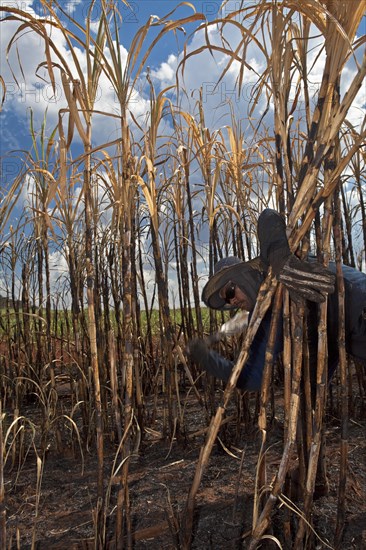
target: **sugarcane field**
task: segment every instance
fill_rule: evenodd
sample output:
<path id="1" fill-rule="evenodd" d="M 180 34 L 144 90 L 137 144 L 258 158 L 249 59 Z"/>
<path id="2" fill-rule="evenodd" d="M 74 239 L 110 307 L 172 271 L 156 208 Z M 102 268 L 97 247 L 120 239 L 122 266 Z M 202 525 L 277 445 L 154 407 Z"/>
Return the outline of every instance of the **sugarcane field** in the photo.
<path id="1" fill-rule="evenodd" d="M 366 543 L 366 0 L 133 0 L 0 0 L 0 550 L 272 550 L 363 550 Z"/>

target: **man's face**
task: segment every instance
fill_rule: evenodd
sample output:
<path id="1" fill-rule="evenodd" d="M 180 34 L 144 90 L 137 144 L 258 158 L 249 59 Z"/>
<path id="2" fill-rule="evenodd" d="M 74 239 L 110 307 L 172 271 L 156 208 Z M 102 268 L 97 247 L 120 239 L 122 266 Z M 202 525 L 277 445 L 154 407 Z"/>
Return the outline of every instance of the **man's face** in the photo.
<path id="1" fill-rule="evenodd" d="M 243 310 L 249 311 L 252 309 L 252 305 L 249 300 L 247 296 L 238 285 L 230 281 L 220 290 L 219 296 L 224 299 L 226 303 L 236 307 Z"/>

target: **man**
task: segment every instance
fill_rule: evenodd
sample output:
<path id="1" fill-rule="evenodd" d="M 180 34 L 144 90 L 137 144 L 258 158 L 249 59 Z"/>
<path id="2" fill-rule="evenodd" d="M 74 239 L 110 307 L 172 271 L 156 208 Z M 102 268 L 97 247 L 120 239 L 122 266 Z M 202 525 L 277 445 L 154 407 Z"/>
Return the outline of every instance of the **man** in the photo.
<path id="1" fill-rule="evenodd" d="M 269 265 L 277 278 L 289 291 L 291 298 L 296 301 L 307 300 L 308 335 L 310 358 L 310 363 L 315 373 L 318 334 L 317 311 L 317 304 L 323 302 L 328 294 L 328 374 L 330 378 L 338 364 L 338 296 L 335 292 L 335 263 L 330 263 L 329 270 L 315 261 L 302 261 L 291 253 L 287 239 L 285 222 L 275 210 L 267 209 L 260 216 L 258 222 L 258 235 L 260 246 L 260 256 L 246 263 L 235 257 L 224 258 L 215 265 L 214 273 L 205 286 L 202 293 L 202 300 L 208 307 L 219 310 L 239 309 L 251 312 L 254 307 L 259 289 L 266 276 Z M 345 285 L 345 307 L 346 351 L 353 356 L 366 362 L 366 275 L 350 267 L 342 266 Z M 260 390 L 271 321 L 271 308 L 269 308 L 251 344 L 248 359 L 237 382 L 237 388 L 254 392 Z M 191 358 L 210 374 L 225 381 L 229 379 L 234 363 L 208 348 L 207 340 L 193 340 L 188 346 L 188 352 Z M 275 342 L 274 358 L 282 351 L 283 345 L 282 322 L 280 322 Z"/>

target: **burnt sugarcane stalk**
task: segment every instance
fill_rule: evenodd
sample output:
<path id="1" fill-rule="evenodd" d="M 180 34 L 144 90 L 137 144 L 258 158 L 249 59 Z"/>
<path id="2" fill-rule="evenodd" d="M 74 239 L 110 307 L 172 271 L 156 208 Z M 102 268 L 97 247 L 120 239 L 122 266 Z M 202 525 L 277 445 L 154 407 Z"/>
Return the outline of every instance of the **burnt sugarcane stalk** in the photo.
<path id="1" fill-rule="evenodd" d="M 283 312 L 284 343 L 283 356 L 284 380 L 284 435 L 286 440 L 289 427 L 289 417 L 291 393 L 291 350 L 292 350 L 290 322 L 290 300 L 288 292 L 284 292 L 283 303 L 284 303 Z"/>
<path id="2" fill-rule="evenodd" d="M 118 437 L 118 441 L 120 441 L 122 437 L 122 425 L 121 414 L 118 396 L 118 383 L 116 363 L 116 349 L 114 331 L 111 329 L 108 334 L 109 346 L 108 345 L 109 351 L 110 379 L 111 388 L 112 396 L 112 407 L 114 414 L 115 420 L 115 424 Z"/>
<path id="3" fill-rule="evenodd" d="M 262 436 L 261 456 L 259 457 L 257 474 L 256 479 L 256 487 L 254 503 L 253 520 L 253 530 L 255 527 L 260 508 L 260 500 L 256 497 L 267 484 L 266 479 L 266 444 L 267 422 L 267 409 L 271 383 L 272 379 L 272 369 L 274 353 L 274 349 L 282 305 L 282 285 L 279 285 L 276 292 L 271 322 L 270 332 L 266 351 L 261 392 L 260 397 L 260 407 L 258 419 L 258 426 Z"/>
<path id="4" fill-rule="evenodd" d="M 340 223 L 341 215 L 339 194 L 335 198 L 335 212 L 334 235 L 335 241 L 336 263 L 337 288 L 338 292 L 338 330 L 339 352 L 339 362 L 341 401 L 341 451 L 340 468 L 338 492 L 338 501 L 336 531 L 335 535 L 334 544 L 335 548 L 340 549 L 345 521 L 345 494 L 347 477 L 348 457 L 348 415 L 347 374 L 347 362 L 345 344 L 345 290 L 342 269 L 342 243 L 340 231 Z"/>
<path id="5" fill-rule="evenodd" d="M 303 330 L 304 306 L 295 307 L 293 329 L 294 327 L 293 342 L 293 369 L 288 430 L 281 462 L 271 491 L 261 514 L 254 529 L 248 550 L 255 550 L 270 524 L 272 511 L 282 490 L 285 480 L 296 439 L 300 400 L 300 387 L 302 360 Z"/>
<path id="6" fill-rule="evenodd" d="M 314 420 L 315 430 L 313 431 L 309 457 L 307 475 L 304 490 L 304 514 L 300 520 L 298 530 L 296 535 L 294 548 L 302 548 L 302 541 L 308 526 L 311 516 L 311 510 L 320 450 L 322 442 L 323 416 L 326 393 L 325 356 L 319 352 L 318 358 L 317 373 L 317 381 L 316 404 Z M 326 329 L 326 304 L 322 304 L 319 323 L 319 333 L 320 347 L 324 346 L 321 335 Z"/>
<path id="7" fill-rule="evenodd" d="M 4 455 L 5 455 L 3 447 L 3 431 L 2 429 L 3 423 L 2 402 L 0 398 L 0 548 L 5 550 L 7 546 L 6 541 L 6 515 L 5 496 L 4 473 Z"/>
<path id="8" fill-rule="evenodd" d="M 193 296 L 194 300 L 197 323 L 199 330 L 202 325 L 202 315 L 200 305 L 200 301 L 198 283 L 199 278 L 197 272 L 197 253 L 195 243 L 195 227 L 192 196 L 190 180 L 190 163 L 188 157 L 187 148 L 182 148 L 183 165 L 185 180 L 187 200 L 187 204 L 189 216 L 189 225 L 192 256 L 192 262 L 191 267 L 192 271 L 191 275 Z"/>
<path id="9" fill-rule="evenodd" d="M 355 152 L 359 149 L 361 141 L 365 139 L 365 130 L 359 137 L 353 148 L 346 156 L 348 160 L 344 157 L 339 163 L 332 176 L 328 181 L 326 187 L 319 192 L 313 201 L 313 195 L 316 187 L 319 170 L 324 160 L 327 156 L 344 120 L 349 108 L 362 85 L 366 74 L 366 52 L 358 71 L 342 100 L 337 107 L 332 110 L 332 116 L 329 122 L 325 120 L 323 112 L 324 104 L 332 105 L 332 96 L 327 96 L 323 93 L 329 81 L 324 77 L 319 94 L 318 104 L 314 112 L 312 126 L 299 177 L 299 191 L 288 221 L 288 232 L 291 233 L 298 219 L 306 212 L 306 216 L 301 229 L 296 235 L 298 243 L 308 229 L 314 216 L 324 198 L 334 192 L 338 179 L 337 175 L 344 169 L 344 162 L 348 162 Z M 310 145 L 314 140 L 319 132 L 320 121 L 327 122 L 326 130 L 322 131 L 316 151 L 313 150 L 313 145 L 309 150 Z M 315 131 L 313 136 L 313 127 Z M 308 208 L 311 203 L 312 207 Z"/>
<path id="10" fill-rule="evenodd" d="M 291 116 L 290 118 L 287 107 L 291 88 L 291 81 L 290 77 L 293 60 L 293 56 L 292 37 L 287 26 L 288 22 L 281 10 L 274 6 L 272 12 L 272 67 L 271 74 L 273 94 L 274 110 L 274 124 L 275 136 L 276 188 L 277 200 L 280 213 L 282 214 L 286 211 L 285 196 L 285 181 L 286 183 L 287 197 L 291 208 L 293 200 L 292 190 L 291 151 L 289 136 L 289 132 L 291 125 Z"/>
<path id="11" fill-rule="evenodd" d="M 248 358 L 250 346 L 262 320 L 271 303 L 273 295 L 277 285 L 277 280 L 268 276 L 262 285 L 258 295 L 257 301 L 247 332 L 240 355 L 233 369 L 229 380 L 223 395 L 222 403 L 217 409 L 216 414 L 212 419 L 209 428 L 205 444 L 201 449 L 199 459 L 196 468 L 194 479 L 187 498 L 180 535 L 181 539 L 181 549 L 188 550 L 191 546 L 191 542 L 193 523 L 193 519 L 196 495 L 204 472 L 207 465 L 228 404 L 235 388 L 240 374 Z"/>
<path id="12" fill-rule="evenodd" d="M 117 550 L 122 550 L 124 534 L 128 542 L 126 547 L 130 548 L 132 543 L 131 509 L 130 505 L 128 475 L 129 477 L 129 459 L 132 452 L 132 439 L 133 435 L 131 429 L 134 417 L 133 403 L 134 393 L 134 356 L 132 294 L 133 290 L 132 281 L 132 258 L 133 254 L 132 239 L 133 220 L 134 212 L 135 187 L 132 182 L 131 174 L 133 170 L 133 162 L 131 156 L 131 148 L 130 133 L 125 113 L 121 122 L 121 131 L 125 146 L 122 150 L 121 161 L 119 168 L 119 184 L 122 195 L 123 209 L 119 225 L 120 239 L 122 246 L 123 311 L 124 352 L 123 357 L 124 381 L 122 395 L 124 431 L 123 441 L 120 445 L 123 462 L 121 470 L 117 499 L 116 544 Z"/>
<path id="13" fill-rule="evenodd" d="M 362 220 L 362 230 L 363 234 L 364 250 L 366 249 L 366 207 L 362 190 L 362 185 L 361 180 L 358 180 L 357 183 L 358 194 Z"/>
<path id="14" fill-rule="evenodd" d="M 103 498 L 103 474 L 104 452 L 102 408 L 98 356 L 97 337 L 95 313 L 95 299 L 93 253 L 93 226 L 92 197 L 90 175 L 90 158 L 88 154 L 84 178 L 85 216 L 85 243 L 87 286 L 88 316 L 88 332 L 90 347 L 90 367 L 93 375 L 94 389 L 96 432 L 98 464 L 97 475 L 97 504 L 95 512 L 95 543 L 96 547 L 100 544 L 103 538 L 102 526 Z"/>
<path id="15" fill-rule="evenodd" d="M 318 328 L 318 345 L 316 382 L 315 409 L 313 421 L 313 426 L 306 481 L 304 489 L 304 513 L 300 520 L 295 539 L 295 548 L 302 548 L 302 541 L 308 529 L 311 519 L 311 511 L 318 467 L 319 457 L 322 445 L 325 446 L 325 440 L 323 436 L 323 421 L 326 402 L 327 388 L 327 300 L 320 305 Z M 330 202 L 328 199 L 323 219 L 323 238 L 324 258 L 326 265 L 329 260 L 329 245 L 332 217 L 330 214 Z M 321 468 L 325 469 L 325 464 L 320 464 Z"/>

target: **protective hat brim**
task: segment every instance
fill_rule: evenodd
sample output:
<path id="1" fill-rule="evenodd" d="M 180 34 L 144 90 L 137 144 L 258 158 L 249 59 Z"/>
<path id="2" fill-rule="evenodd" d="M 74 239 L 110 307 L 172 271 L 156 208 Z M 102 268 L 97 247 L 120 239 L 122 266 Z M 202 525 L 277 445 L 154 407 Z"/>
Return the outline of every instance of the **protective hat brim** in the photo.
<path id="1" fill-rule="evenodd" d="M 209 307 L 213 309 L 226 310 L 237 309 L 237 306 L 228 304 L 219 294 L 221 289 L 230 282 L 238 285 L 248 296 L 251 301 L 255 302 L 258 290 L 263 277 L 263 270 L 258 257 L 253 260 L 245 262 L 243 261 L 238 263 L 221 269 L 216 273 L 212 275 L 204 287 L 202 293 L 202 301 Z"/>

